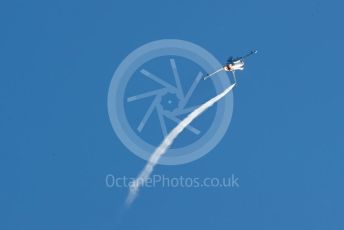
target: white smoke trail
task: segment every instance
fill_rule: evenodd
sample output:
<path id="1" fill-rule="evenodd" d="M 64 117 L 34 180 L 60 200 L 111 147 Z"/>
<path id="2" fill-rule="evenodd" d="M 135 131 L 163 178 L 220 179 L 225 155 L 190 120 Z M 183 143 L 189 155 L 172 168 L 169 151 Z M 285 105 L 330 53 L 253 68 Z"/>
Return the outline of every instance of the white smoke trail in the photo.
<path id="1" fill-rule="evenodd" d="M 126 202 L 127 206 L 130 206 L 137 196 L 140 187 L 144 184 L 151 174 L 155 166 L 159 160 L 162 155 L 164 154 L 175 139 L 184 129 L 186 127 L 196 118 L 206 110 L 222 98 L 232 90 L 235 85 L 236 84 L 232 84 L 221 93 L 203 104 L 196 109 L 192 112 L 183 120 L 168 134 L 160 145 L 154 152 L 151 156 L 148 162 L 144 168 L 133 183 L 131 184 L 128 196 Z"/>

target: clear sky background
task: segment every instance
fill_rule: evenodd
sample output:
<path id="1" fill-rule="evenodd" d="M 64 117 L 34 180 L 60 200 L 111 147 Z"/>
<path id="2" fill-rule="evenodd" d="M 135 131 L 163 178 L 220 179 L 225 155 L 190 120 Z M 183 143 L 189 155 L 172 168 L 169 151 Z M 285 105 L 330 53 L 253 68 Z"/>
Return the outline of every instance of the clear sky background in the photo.
<path id="1" fill-rule="evenodd" d="M 343 163 L 344 159 L 343 58 L 343 4 L 340 0 L 242 1 L 74 1 L 29 1 L 9 0 L 0 2 L 0 230 L 25 229 L 101 229 L 267 229 L 344 229 L 343 217 L 344 207 Z M 232 55 L 240 55 L 255 47 L 260 52 L 247 63 L 247 69 L 239 75 L 239 84 L 234 93 L 234 112 L 230 127 L 222 142 L 209 154 L 197 161 L 179 166 L 158 166 L 154 172 L 172 177 L 227 177 L 234 174 L 240 178 L 240 188 L 232 189 L 215 188 L 209 189 L 143 189 L 134 205 L 125 214 L 121 210 L 128 190 L 121 188 L 106 188 L 104 177 L 108 174 L 134 177 L 146 163 L 129 152 L 116 136 L 109 121 L 107 109 L 107 92 L 113 73 L 123 59 L 136 48 L 148 42 L 165 38 L 173 38 L 191 41 L 205 48 L 221 61 Z"/>

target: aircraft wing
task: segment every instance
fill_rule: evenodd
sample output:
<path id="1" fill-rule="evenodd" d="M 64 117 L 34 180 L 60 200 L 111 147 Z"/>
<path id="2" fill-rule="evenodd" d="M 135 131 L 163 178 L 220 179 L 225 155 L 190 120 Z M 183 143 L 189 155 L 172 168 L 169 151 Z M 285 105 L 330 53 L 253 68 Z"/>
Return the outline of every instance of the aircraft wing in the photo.
<path id="1" fill-rule="evenodd" d="M 235 61 L 235 57 L 234 59 L 233 56 L 230 56 L 227 60 L 227 64 L 232 63 Z"/>

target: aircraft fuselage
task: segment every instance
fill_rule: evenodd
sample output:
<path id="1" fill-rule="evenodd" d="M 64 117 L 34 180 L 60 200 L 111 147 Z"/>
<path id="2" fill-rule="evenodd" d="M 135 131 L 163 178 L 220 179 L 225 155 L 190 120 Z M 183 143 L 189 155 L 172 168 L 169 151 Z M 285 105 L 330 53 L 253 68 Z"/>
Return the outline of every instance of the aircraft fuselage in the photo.
<path id="1" fill-rule="evenodd" d="M 232 63 L 230 63 L 224 66 L 224 70 L 226 71 L 230 71 L 243 70 L 244 68 L 244 62 L 240 60 L 236 61 Z"/>

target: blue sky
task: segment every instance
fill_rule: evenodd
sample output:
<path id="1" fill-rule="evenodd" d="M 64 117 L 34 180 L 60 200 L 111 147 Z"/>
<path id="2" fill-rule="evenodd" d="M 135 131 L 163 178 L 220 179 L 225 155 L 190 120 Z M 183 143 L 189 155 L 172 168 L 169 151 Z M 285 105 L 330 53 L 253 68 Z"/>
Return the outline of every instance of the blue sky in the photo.
<path id="1" fill-rule="evenodd" d="M 275 1 L 271 0 L 255 1 L 109 1 L 14 1 L 0 2 L 0 139 L 0 189 L 0 229 L 247 229 L 343 229 L 344 186 L 342 182 L 344 125 L 342 56 L 343 52 L 342 7 L 342 1 Z M 260 53 L 248 61 L 246 70 L 239 74 L 239 83 L 234 92 L 234 112 L 230 127 L 222 141 L 211 153 L 192 163 L 176 166 L 157 166 L 155 173 L 173 177 L 228 177 L 234 174 L 240 178 L 240 187 L 236 189 L 212 188 L 207 189 L 163 188 L 143 189 L 138 199 L 130 209 L 123 213 L 122 206 L 128 190 L 121 188 L 107 188 L 104 181 L 107 174 L 135 177 L 146 162 L 128 151 L 115 134 L 109 121 L 107 109 L 107 92 L 113 73 L 124 58 L 135 49 L 148 42 L 167 38 L 182 39 L 199 44 L 223 62 L 230 55 L 240 55 L 255 47 Z"/>

